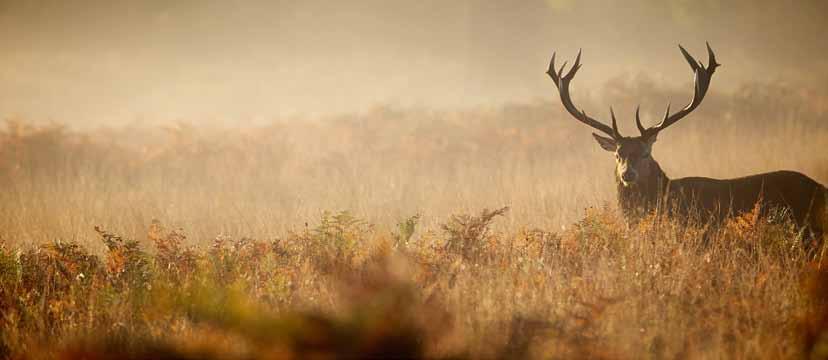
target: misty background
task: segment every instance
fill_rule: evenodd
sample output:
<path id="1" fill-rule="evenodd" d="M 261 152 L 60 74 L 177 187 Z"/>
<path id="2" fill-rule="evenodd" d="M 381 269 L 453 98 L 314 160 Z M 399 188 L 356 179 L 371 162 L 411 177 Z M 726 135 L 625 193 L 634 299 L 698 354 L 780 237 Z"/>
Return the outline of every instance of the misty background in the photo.
<path id="1" fill-rule="evenodd" d="M 194 242 L 221 234 L 269 238 L 305 228 L 326 212 L 349 211 L 375 224 L 391 226 L 418 214 L 425 235 L 451 216 L 510 206 L 498 227 L 559 229 L 583 218 L 585 207 L 615 205 L 614 159 L 589 136 L 590 130 L 564 111 L 553 83 L 545 74 L 552 51 L 558 51 L 561 64 L 583 49 L 583 67 L 572 85 L 574 103 L 604 122 L 613 104 L 623 134 L 634 135 L 633 109 L 641 103 L 644 123 L 657 122 L 669 101 L 677 108 L 692 97 L 693 74 L 675 44 L 680 43 L 706 63 L 705 40 L 711 43 L 721 64 L 703 104 L 687 118 L 660 135 L 653 154 L 670 178 L 695 176 L 729 178 L 782 169 L 799 171 L 828 185 L 828 73 L 824 18 L 828 3 L 812 1 L 791 5 L 751 1 L 534 1 L 284 2 L 140 1 L 0 1 L 0 189 L 0 238 L 22 244 L 38 244 L 56 239 L 79 240 L 102 246 L 94 230 L 97 225 L 134 239 L 144 238 L 155 220 L 187 230 Z"/>
<path id="2" fill-rule="evenodd" d="M 68 1 L 1 0 L 0 13 L 0 118 L 22 118 L 32 121 L 53 121 L 74 126 L 175 121 L 204 122 L 260 123 L 287 116 L 307 116 L 365 111 L 380 105 L 451 109 L 555 99 L 558 94 L 544 72 L 553 50 L 569 61 L 583 47 L 585 64 L 573 86 L 575 96 L 620 79 L 639 77 L 670 87 L 687 84 L 687 93 L 678 99 L 657 99 L 684 103 L 691 94 L 691 73 L 676 47 L 679 42 L 705 63 L 704 43 L 709 40 L 722 64 L 712 88 L 717 91 L 732 91 L 747 83 L 780 83 L 824 99 L 828 82 L 828 43 L 824 38 L 827 28 L 828 2 L 813 0 L 784 3 L 769 0 L 617 1 L 530 0 L 526 1 L 394 1 L 366 0 L 338 2 L 314 0 L 304 1 Z M 662 109 L 665 104 L 642 98 L 644 103 Z M 621 107 L 620 112 L 630 115 L 633 109 Z"/>

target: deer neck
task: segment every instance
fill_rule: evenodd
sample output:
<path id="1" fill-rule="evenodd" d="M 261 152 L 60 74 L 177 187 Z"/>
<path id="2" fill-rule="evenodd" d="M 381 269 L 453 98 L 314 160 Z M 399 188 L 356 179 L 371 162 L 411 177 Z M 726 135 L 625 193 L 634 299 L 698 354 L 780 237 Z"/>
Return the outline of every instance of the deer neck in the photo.
<path id="1" fill-rule="evenodd" d="M 649 159 L 650 163 L 649 165 L 650 169 L 648 177 L 639 179 L 636 183 L 626 187 L 616 173 L 617 195 L 620 208 L 625 217 L 629 220 L 634 220 L 639 218 L 654 209 L 659 201 L 667 190 L 669 179 L 657 162 L 653 159 Z"/>

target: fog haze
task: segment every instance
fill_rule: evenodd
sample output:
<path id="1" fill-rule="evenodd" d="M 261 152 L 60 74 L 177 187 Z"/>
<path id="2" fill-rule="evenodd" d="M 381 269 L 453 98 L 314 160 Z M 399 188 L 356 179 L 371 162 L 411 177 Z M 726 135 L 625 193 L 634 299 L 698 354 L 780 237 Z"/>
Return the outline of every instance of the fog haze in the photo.
<path id="1" fill-rule="evenodd" d="M 311 1 L 45 1 L 0 1 L 0 116 L 78 125 L 176 121 L 265 121 L 280 117 L 358 112 L 383 104 L 436 108 L 463 108 L 550 99 L 557 94 L 550 80 L 543 74 L 553 50 L 569 60 L 582 48 L 585 62 L 572 91 L 583 93 L 617 78 L 642 76 L 673 87 L 692 82 L 691 74 L 675 46 L 680 43 L 705 62 L 704 43 L 709 40 L 722 64 L 714 88 L 724 92 L 747 83 L 782 83 L 825 94 L 828 72 L 825 17 L 828 13 L 828 2 L 802 1 L 789 4 L 767 1 L 536 1 L 390 1 L 366 0 L 345 2 Z"/>

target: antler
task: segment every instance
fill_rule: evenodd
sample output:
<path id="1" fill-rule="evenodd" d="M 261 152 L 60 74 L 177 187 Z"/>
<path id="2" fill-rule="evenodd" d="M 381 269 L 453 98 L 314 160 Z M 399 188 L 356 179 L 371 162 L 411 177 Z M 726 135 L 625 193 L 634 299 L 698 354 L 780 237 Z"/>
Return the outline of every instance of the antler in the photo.
<path id="1" fill-rule="evenodd" d="M 547 73 L 552 79 L 559 91 L 561 101 L 567 111 L 579 121 L 610 136 L 614 139 L 618 139 L 622 137 L 618 131 L 616 119 L 611 107 L 610 109 L 612 120 L 612 127 L 609 126 L 586 115 L 584 111 L 579 109 L 572 103 L 569 92 L 569 84 L 581 66 L 580 62 L 581 54 L 580 50 L 573 65 L 566 75 L 563 74 L 566 65 L 566 61 L 556 73 L 555 66 L 555 61 L 556 53 L 553 53 Z"/>
<path id="2" fill-rule="evenodd" d="M 688 63 L 694 72 L 694 93 L 692 101 L 681 110 L 674 114 L 670 115 L 670 105 L 668 104 L 663 120 L 658 124 L 649 128 L 644 128 L 641 123 L 638 108 L 636 111 L 636 124 L 640 132 L 643 137 L 649 137 L 655 135 L 684 117 L 697 108 L 705 96 L 716 68 L 721 65 L 716 62 L 715 55 L 707 42 L 707 47 L 709 58 L 707 68 L 700 62 L 696 60 L 679 44 L 679 48 Z"/>

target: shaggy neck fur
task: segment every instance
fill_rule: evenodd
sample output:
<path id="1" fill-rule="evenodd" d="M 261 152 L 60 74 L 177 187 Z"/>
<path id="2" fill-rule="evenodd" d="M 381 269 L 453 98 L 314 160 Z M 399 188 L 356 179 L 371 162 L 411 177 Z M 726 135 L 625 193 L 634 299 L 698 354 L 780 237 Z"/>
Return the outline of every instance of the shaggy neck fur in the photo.
<path id="1" fill-rule="evenodd" d="M 635 183 L 628 186 L 624 186 L 616 171 L 617 194 L 619 206 L 624 216 L 630 224 L 636 223 L 639 218 L 656 208 L 666 191 L 669 179 L 655 160 L 650 159 L 649 172 L 648 176 L 640 179 Z"/>

